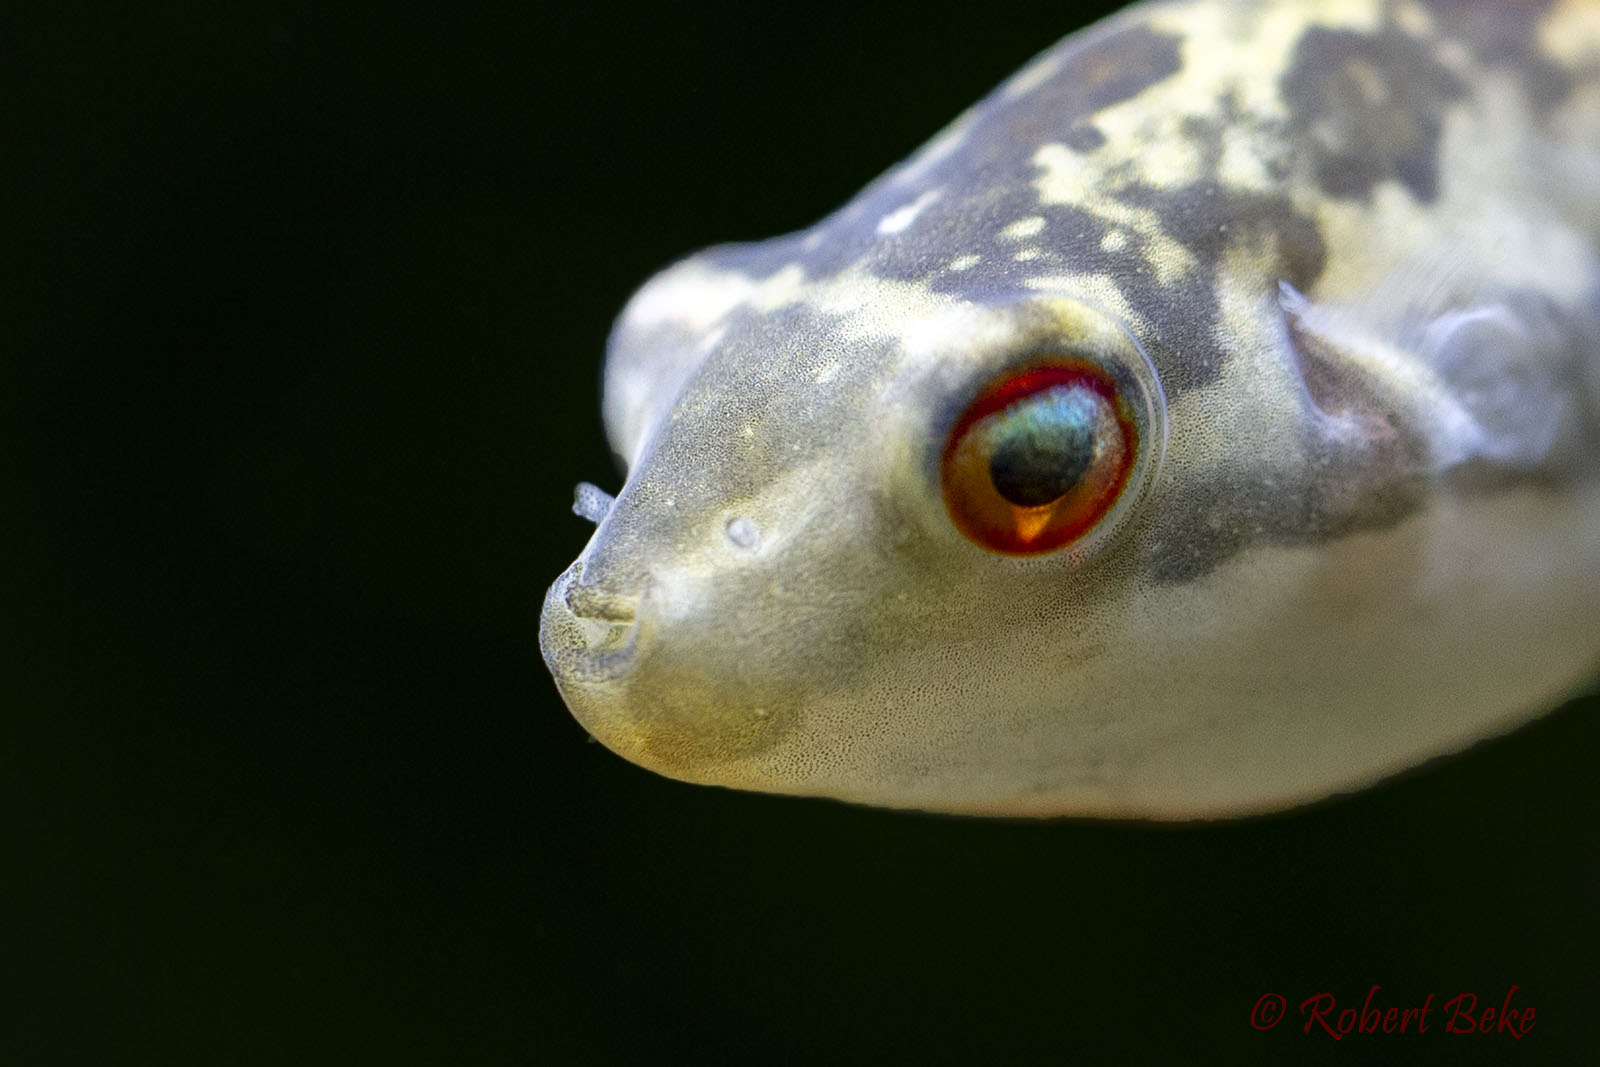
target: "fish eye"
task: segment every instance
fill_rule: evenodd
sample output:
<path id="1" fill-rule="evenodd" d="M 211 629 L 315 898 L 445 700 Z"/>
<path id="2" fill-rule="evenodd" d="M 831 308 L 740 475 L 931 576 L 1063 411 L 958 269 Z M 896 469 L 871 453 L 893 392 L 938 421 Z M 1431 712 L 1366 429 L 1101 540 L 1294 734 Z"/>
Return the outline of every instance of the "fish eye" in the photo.
<path id="1" fill-rule="evenodd" d="M 943 499 L 950 519 L 964 536 L 984 549 L 1004 555 L 1033 556 L 1053 552 L 1082 540 L 1104 522 L 1126 491 L 1142 450 L 1140 421 L 1115 377 L 1093 362 L 1073 357 L 1046 357 L 1022 368 L 1011 368 L 982 389 L 956 421 L 947 438 L 940 464 Z"/>

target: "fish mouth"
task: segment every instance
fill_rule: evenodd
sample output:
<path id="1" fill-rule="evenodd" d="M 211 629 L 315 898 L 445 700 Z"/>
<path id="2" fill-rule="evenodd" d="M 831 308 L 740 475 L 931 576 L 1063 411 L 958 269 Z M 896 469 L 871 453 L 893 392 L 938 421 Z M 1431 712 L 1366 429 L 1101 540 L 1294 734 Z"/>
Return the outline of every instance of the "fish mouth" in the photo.
<path id="1" fill-rule="evenodd" d="M 632 624 L 635 620 L 640 596 L 625 594 L 581 583 L 582 561 L 573 564 L 557 583 L 562 586 L 563 601 L 570 612 L 576 617 L 614 625 Z"/>
<path id="2" fill-rule="evenodd" d="M 570 566 L 547 590 L 540 617 L 540 651 L 558 683 L 565 679 L 589 683 L 615 681 L 633 671 L 639 640 L 638 606 L 642 597 L 581 585 L 582 561 Z"/>
<path id="3" fill-rule="evenodd" d="M 770 685 L 757 665 L 748 679 L 740 672 L 751 666 L 739 648 L 697 646 L 674 628 L 681 620 L 665 608 L 663 586 L 645 578 L 639 597 L 629 597 L 582 583 L 581 561 L 559 576 L 545 595 L 540 622 L 539 647 L 566 707 L 589 734 L 618 755 L 664 775 L 689 781 L 750 785 L 748 760 L 779 742 L 795 725 L 800 695 Z"/>

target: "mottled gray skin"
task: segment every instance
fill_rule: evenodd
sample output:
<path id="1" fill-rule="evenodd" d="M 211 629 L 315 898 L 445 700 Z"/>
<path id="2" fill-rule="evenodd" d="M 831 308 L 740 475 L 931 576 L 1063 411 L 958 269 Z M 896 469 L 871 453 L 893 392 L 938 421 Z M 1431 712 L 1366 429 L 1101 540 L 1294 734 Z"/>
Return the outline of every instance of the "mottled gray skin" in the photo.
<path id="1" fill-rule="evenodd" d="M 630 472 L 613 506 L 585 497 L 596 535 L 546 597 L 540 644 L 568 706 L 595 736 L 628 759 L 684 780 L 957 812 L 1187 818 L 1269 810 L 1357 787 L 1507 728 L 1546 708 L 1594 671 L 1600 647 L 1600 3 L 1449 0 L 1196 3 L 1140 4 L 1045 53 L 910 159 L 811 230 L 757 245 L 713 249 L 663 272 L 630 301 L 610 341 L 604 407 L 610 440 Z M 952 422 L 986 384 L 1044 351 L 1096 360 L 1139 410 L 1142 440 L 1131 489 L 1085 540 L 1040 558 L 997 556 L 953 528 L 940 495 L 939 458 Z"/>

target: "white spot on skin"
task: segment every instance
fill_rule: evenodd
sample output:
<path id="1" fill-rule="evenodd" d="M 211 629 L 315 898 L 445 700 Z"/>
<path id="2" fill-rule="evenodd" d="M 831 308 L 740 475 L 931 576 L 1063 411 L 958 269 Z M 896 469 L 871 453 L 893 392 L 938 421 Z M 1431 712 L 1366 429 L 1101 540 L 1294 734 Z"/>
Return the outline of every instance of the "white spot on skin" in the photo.
<path id="1" fill-rule="evenodd" d="M 1168 189 L 1180 187 L 1193 180 L 1194 176 L 1203 172 L 1203 158 L 1199 142 L 1191 137 L 1170 135 L 1153 137 L 1136 159 L 1143 182 L 1158 188 Z"/>
<path id="2" fill-rule="evenodd" d="M 1040 202 L 1045 204 L 1066 203 L 1087 210 L 1107 221 L 1117 223 L 1140 236 L 1155 282 L 1160 285 L 1174 284 L 1190 276 L 1196 268 L 1194 257 L 1186 248 L 1167 234 L 1164 221 L 1158 212 L 1122 203 L 1110 195 L 1083 158 L 1062 144 L 1043 144 L 1031 160 L 1042 172 L 1034 181 Z"/>
<path id="3" fill-rule="evenodd" d="M 1274 181 L 1269 170 L 1269 161 L 1280 163 L 1284 154 L 1284 144 L 1258 127 L 1230 126 L 1221 131 L 1222 151 L 1217 174 L 1224 184 L 1234 188 L 1267 191 L 1271 189 Z"/>
<path id="4" fill-rule="evenodd" d="M 1129 237 L 1126 231 L 1120 230 L 1112 230 L 1107 232 L 1100 242 L 1100 247 L 1103 252 L 1115 254 L 1124 250 L 1129 246 Z"/>
<path id="5" fill-rule="evenodd" d="M 1474 65 L 1471 51 L 1464 42 L 1453 38 L 1440 41 L 1435 45 L 1436 55 L 1441 64 L 1458 72 L 1472 70 Z"/>
<path id="6" fill-rule="evenodd" d="M 938 199 L 939 190 L 930 190 L 923 193 L 911 202 L 884 216 L 877 225 L 876 232 L 880 235 L 890 235 L 900 233 L 910 226 L 917 216 L 928 206 Z"/>
<path id="7" fill-rule="evenodd" d="M 703 356 L 715 348 L 721 341 L 726 333 L 726 326 L 719 326 L 707 332 L 696 346 L 697 354 Z"/>
<path id="8" fill-rule="evenodd" d="M 840 368 L 840 364 L 835 360 L 830 360 L 819 367 L 813 377 L 813 383 L 820 385 L 826 384 L 836 376 Z"/>
<path id="9" fill-rule="evenodd" d="M 729 312 L 744 304 L 765 311 L 797 300 L 806 276 L 800 265 L 792 264 L 759 282 L 737 271 L 718 270 L 700 262 L 689 261 L 660 274 L 639 291 L 624 310 L 622 324 L 628 329 L 637 331 L 667 324 L 697 333 L 708 328 Z"/>
<path id="10" fill-rule="evenodd" d="M 1049 143 L 1040 147 L 1031 159 L 1032 164 L 1044 171 L 1033 182 L 1042 203 L 1065 203 L 1088 204 L 1098 199 L 1095 187 L 1099 177 L 1085 163 L 1084 159 L 1065 145 Z"/>
<path id="11" fill-rule="evenodd" d="M 1569 0 L 1559 6 L 1541 22 L 1539 29 L 1539 43 L 1543 51 L 1552 58 L 1567 65 L 1580 65 L 1600 59 L 1600 20 L 1595 20 L 1592 6 L 1579 0 Z"/>
<path id="12" fill-rule="evenodd" d="M 1348 60 L 1345 66 L 1345 75 L 1370 106 L 1378 106 L 1387 102 L 1390 94 L 1388 86 L 1382 73 L 1370 64 L 1359 60 Z"/>
<path id="13" fill-rule="evenodd" d="M 1420 37 L 1430 36 L 1433 31 L 1433 20 L 1431 15 L 1419 4 L 1406 0 L 1393 7 L 1392 15 L 1397 25 L 1410 35 Z"/>
<path id="14" fill-rule="evenodd" d="M 736 548 L 747 550 L 754 549 L 760 542 L 760 530 L 752 520 L 744 516 L 735 516 L 726 523 L 724 530 L 727 541 Z"/>
<path id="15" fill-rule="evenodd" d="M 971 350 L 1004 344 L 1009 329 L 1000 318 L 985 313 L 975 305 L 962 303 L 938 309 L 929 308 L 917 321 L 907 323 L 899 334 L 907 366 L 923 362 L 939 363 L 956 346 Z"/>
<path id="16" fill-rule="evenodd" d="M 1044 217 L 1035 215 L 1026 217 L 1018 220 L 1005 227 L 1001 232 L 1001 236 L 1006 239 L 1017 240 L 1025 239 L 1039 234 L 1046 227 L 1046 221 Z"/>
<path id="17" fill-rule="evenodd" d="M 973 254 L 969 254 L 956 257 L 948 265 L 948 270 L 959 272 L 968 270 L 977 265 L 981 260 L 981 256 Z"/>
<path id="18" fill-rule="evenodd" d="M 1019 262 L 1027 262 L 1039 258 L 1041 252 L 1036 248 L 1027 248 L 1016 253 L 1013 257 L 1014 261 Z"/>

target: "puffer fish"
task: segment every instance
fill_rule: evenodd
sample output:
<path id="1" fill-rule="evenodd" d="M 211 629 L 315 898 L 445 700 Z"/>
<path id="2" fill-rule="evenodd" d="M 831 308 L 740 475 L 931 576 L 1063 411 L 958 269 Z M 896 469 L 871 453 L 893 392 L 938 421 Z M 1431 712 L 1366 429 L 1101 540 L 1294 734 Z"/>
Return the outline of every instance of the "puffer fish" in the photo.
<path id="1" fill-rule="evenodd" d="M 1047 50 L 915 153 L 811 229 L 767 242 L 711 248 L 663 270 L 631 297 L 608 340 L 602 408 L 609 441 L 628 473 L 616 497 L 583 484 L 574 510 L 598 523 L 590 542 L 544 598 L 540 647 L 566 704 L 590 734 L 626 759 L 683 781 L 957 814 L 1182 819 L 1264 813 L 1355 790 L 1523 723 L 1574 693 L 1600 666 L 1600 1 L 1583 0 L 1184 0 L 1137 4 Z"/>

